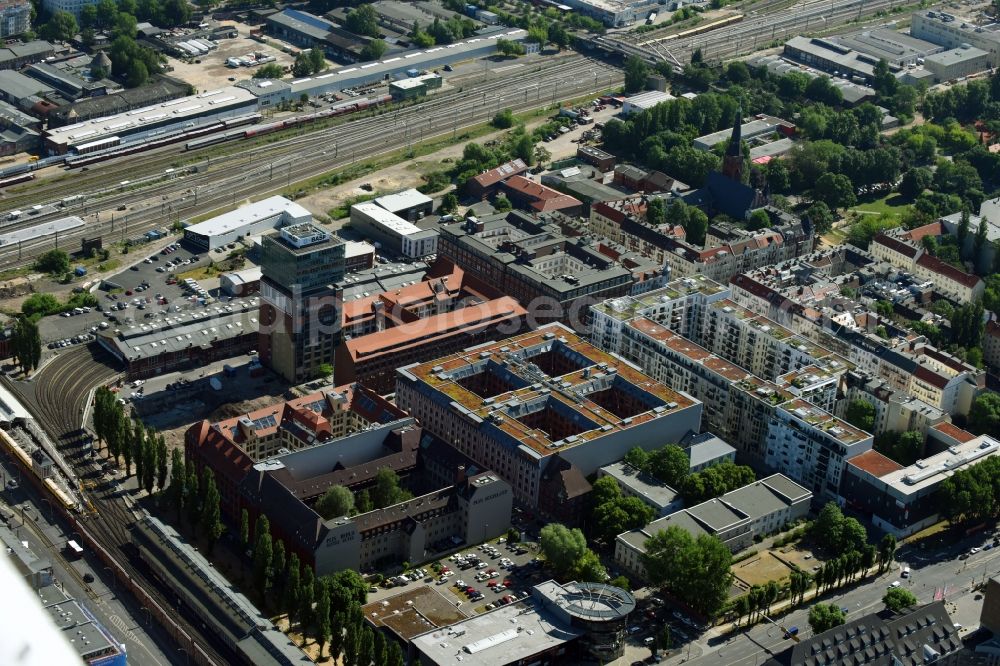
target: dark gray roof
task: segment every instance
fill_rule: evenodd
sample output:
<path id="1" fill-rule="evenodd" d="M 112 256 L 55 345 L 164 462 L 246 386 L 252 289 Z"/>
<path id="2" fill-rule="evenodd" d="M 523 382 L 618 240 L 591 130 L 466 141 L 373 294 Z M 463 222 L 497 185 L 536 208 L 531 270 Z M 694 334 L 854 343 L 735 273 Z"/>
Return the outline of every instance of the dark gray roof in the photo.
<path id="1" fill-rule="evenodd" d="M 765 666 L 854 666 L 860 663 L 875 666 L 888 666 L 901 663 L 910 666 L 920 666 L 937 662 L 961 649 L 962 642 L 942 602 L 937 601 L 904 614 L 894 615 L 886 613 L 870 614 L 806 639 L 788 648 L 765 663 Z"/>

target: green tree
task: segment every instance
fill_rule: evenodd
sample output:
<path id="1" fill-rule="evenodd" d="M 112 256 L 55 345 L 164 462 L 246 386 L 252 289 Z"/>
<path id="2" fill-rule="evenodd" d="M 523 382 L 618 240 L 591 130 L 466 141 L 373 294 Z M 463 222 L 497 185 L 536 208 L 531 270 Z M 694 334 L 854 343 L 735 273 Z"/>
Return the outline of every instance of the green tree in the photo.
<path id="1" fill-rule="evenodd" d="M 35 261 L 34 266 L 35 270 L 55 275 L 60 275 L 69 271 L 70 266 L 68 254 L 62 250 L 54 249 L 41 254 Z"/>
<path id="2" fill-rule="evenodd" d="M 494 199 L 493 206 L 496 212 L 500 213 L 512 210 L 512 204 L 506 195 L 502 194 L 498 194 Z"/>
<path id="3" fill-rule="evenodd" d="M 675 444 L 668 444 L 649 453 L 646 470 L 656 478 L 677 489 L 689 474 L 690 464 L 688 455 L 682 448 Z"/>
<path id="4" fill-rule="evenodd" d="M 506 108 L 496 113 L 491 122 L 492 125 L 500 129 L 507 129 L 513 126 L 515 122 L 513 111 L 509 108 Z"/>
<path id="5" fill-rule="evenodd" d="M 889 589 L 885 594 L 882 599 L 887 609 L 894 613 L 898 613 L 903 610 L 915 606 L 918 600 L 913 593 L 906 589 L 901 587 L 895 587 Z"/>
<path id="6" fill-rule="evenodd" d="M 15 321 L 11 341 L 11 347 L 12 353 L 25 375 L 38 367 L 41 355 L 41 339 L 37 323 L 27 316 L 20 316 Z"/>
<path id="7" fill-rule="evenodd" d="M 647 471 L 649 459 L 649 454 L 643 449 L 639 447 L 634 447 L 623 457 L 623 462 L 639 470 Z"/>
<path id="8" fill-rule="evenodd" d="M 312 624 L 313 616 L 313 603 L 315 598 L 314 583 L 314 574 L 312 568 L 307 565 L 302 566 L 298 613 L 299 622 L 304 635 Z"/>
<path id="9" fill-rule="evenodd" d="M 73 39 L 78 31 L 78 26 L 74 15 L 66 11 L 56 10 L 51 16 L 47 22 L 40 28 L 40 36 L 49 41 L 69 41 Z"/>
<path id="10" fill-rule="evenodd" d="M 363 489 L 357 493 L 355 500 L 355 506 L 359 514 L 367 513 L 373 510 L 374 508 L 370 495 L 367 489 Z"/>
<path id="11" fill-rule="evenodd" d="M 354 497 L 350 490 L 343 486 L 337 485 L 332 485 L 327 490 L 320 498 L 315 505 L 315 510 L 326 520 L 336 517 L 345 516 L 349 515 L 354 508 Z"/>
<path id="12" fill-rule="evenodd" d="M 46 293 L 35 293 L 28 297 L 22 304 L 21 308 L 22 314 L 29 318 L 36 319 L 42 316 L 53 314 L 60 311 L 61 305 L 54 295 Z M 63 270 L 60 274 L 66 273 Z"/>
<path id="13" fill-rule="evenodd" d="M 293 77 L 305 77 L 310 75 L 312 71 L 312 65 L 307 52 L 303 51 L 297 54 L 293 62 L 291 70 Z"/>
<path id="14" fill-rule="evenodd" d="M 321 585 L 320 590 L 319 597 L 316 601 L 315 619 L 316 627 L 316 641 L 319 645 L 319 655 L 322 659 L 323 653 L 323 646 L 330 641 L 330 594 L 325 585 Z"/>
<path id="15" fill-rule="evenodd" d="M 747 228 L 752 231 L 765 229 L 771 226 L 771 221 L 769 216 L 765 210 L 761 209 L 757 209 L 751 213 L 747 220 Z"/>
<path id="16" fill-rule="evenodd" d="M 815 200 L 825 202 L 831 209 L 844 208 L 855 205 L 856 199 L 853 185 L 848 177 L 842 174 L 828 172 L 821 175 L 817 180 L 813 189 L 813 196 Z"/>
<path id="17" fill-rule="evenodd" d="M 388 48 L 384 40 L 380 39 L 373 39 L 364 46 L 361 51 L 360 56 L 363 61 L 376 61 L 381 60 Z"/>
<path id="18" fill-rule="evenodd" d="M 276 63 L 267 63 L 257 68 L 254 72 L 252 78 L 257 79 L 281 79 L 284 75 L 284 68 L 280 65 Z"/>
<path id="19" fill-rule="evenodd" d="M 1000 395 L 988 390 L 976 397 L 969 412 L 969 428 L 974 433 L 988 435 L 995 438 L 1000 437 Z"/>
<path id="20" fill-rule="evenodd" d="M 625 75 L 625 93 L 632 94 L 640 91 L 645 88 L 649 73 L 648 67 L 643 60 L 635 56 L 629 56 L 626 60 L 624 65 Z"/>
<path id="21" fill-rule="evenodd" d="M 880 59 L 876 64 L 874 68 L 874 87 L 881 97 L 885 98 L 893 96 L 896 92 L 898 81 L 892 72 L 886 59 Z"/>
<path id="22" fill-rule="evenodd" d="M 391 468 L 382 468 L 377 472 L 374 485 L 370 491 L 370 495 L 373 508 L 378 509 L 397 504 L 413 497 L 408 491 L 400 488 L 398 475 Z"/>
<path id="23" fill-rule="evenodd" d="M 169 462 L 165 439 L 162 434 L 158 434 L 156 438 L 156 482 L 157 488 L 161 491 L 165 489 L 167 480 Z"/>
<path id="24" fill-rule="evenodd" d="M 811 607 L 809 613 L 808 621 L 814 634 L 818 634 L 845 623 L 845 613 L 835 604 L 831 604 L 818 603 Z"/>
<path id="25" fill-rule="evenodd" d="M 821 201 L 816 201 L 806 210 L 806 216 L 811 223 L 815 234 L 824 234 L 830 232 L 835 216 L 827 204 Z"/>
<path id="26" fill-rule="evenodd" d="M 863 399 L 855 399 L 848 404 L 845 415 L 845 420 L 855 427 L 870 433 L 873 432 L 875 417 L 875 408 L 871 402 Z"/>
<path id="27" fill-rule="evenodd" d="M 540 530 L 539 537 L 539 546 L 547 561 L 555 571 L 561 574 L 567 573 L 588 549 L 585 536 L 578 528 L 571 529 L 559 523 L 549 523 Z"/>
<path id="28" fill-rule="evenodd" d="M 137 419 L 132 425 L 131 430 L 131 436 L 128 446 L 124 447 L 126 467 L 126 476 L 130 475 L 129 468 L 130 460 L 134 460 L 136 468 L 136 476 L 139 487 L 143 486 L 144 467 L 146 463 L 146 456 L 144 455 L 146 430 Z"/>
<path id="29" fill-rule="evenodd" d="M 326 62 L 324 53 L 322 49 L 318 47 L 315 47 L 309 50 L 308 55 L 313 73 L 318 73 L 323 71 L 326 67 Z"/>
<path id="30" fill-rule="evenodd" d="M 204 477 L 205 491 L 200 524 L 201 532 L 208 544 L 209 554 L 211 554 L 218 539 L 222 535 L 224 528 L 221 519 L 221 498 L 215 483 L 214 476 L 211 469 L 206 466 Z"/>
<path id="31" fill-rule="evenodd" d="M 646 543 L 646 552 L 642 557 L 650 582 L 670 590 L 672 594 L 699 612 L 711 617 L 716 616 L 722 609 L 728 598 L 732 577 L 730 569 L 733 554 L 717 537 L 703 534 L 696 539 L 679 526 L 671 526 L 654 534 Z"/>
<path id="32" fill-rule="evenodd" d="M 264 598 L 272 584 L 272 575 L 273 543 L 270 531 L 269 520 L 265 515 L 261 515 L 256 522 L 254 534 L 255 538 L 253 561 L 254 583 L 259 594 Z"/>
<path id="33" fill-rule="evenodd" d="M 507 542 L 510 544 L 518 543 L 520 540 L 520 533 L 514 526 L 508 529 L 506 537 Z"/>
<path id="34" fill-rule="evenodd" d="M 525 54 L 525 49 L 520 43 L 506 39 L 498 38 L 496 41 L 497 52 L 504 56 L 512 56 L 516 57 Z"/>
<path id="35" fill-rule="evenodd" d="M 186 477 L 183 456 L 180 449 L 175 448 L 171 453 L 170 495 L 170 499 L 175 509 L 177 520 L 180 520 L 184 508 Z"/>
<path id="36" fill-rule="evenodd" d="M 240 543 L 242 551 L 241 554 L 246 552 L 250 545 L 249 513 L 246 508 L 241 508 L 240 529 Z"/>
<path id="37" fill-rule="evenodd" d="M 933 173 L 929 168 L 923 167 L 914 167 L 909 169 L 904 173 L 899 186 L 899 192 L 904 196 L 910 199 L 915 199 L 926 190 L 932 186 L 933 182 Z"/>
<path id="38" fill-rule="evenodd" d="M 141 485 L 145 488 L 148 494 L 152 494 L 156 477 L 157 461 L 157 451 L 155 443 L 151 440 L 148 434 L 143 441 L 141 452 L 143 457 Z M 202 494 L 207 489 L 202 485 Z M 207 473 L 211 471 L 206 467 L 204 471 Z"/>
<path id="39" fill-rule="evenodd" d="M 608 580 L 608 575 L 597 554 L 587 548 L 583 553 L 573 564 L 570 570 L 570 577 L 577 581 L 586 582 L 604 582 Z"/>
<path id="40" fill-rule="evenodd" d="M 201 503 L 199 489 L 199 481 L 197 471 L 193 463 L 189 460 L 186 469 L 186 492 L 184 504 L 188 514 L 188 519 L 193 526 L 197 521 L 200 515 Z"/>
<path id="41" fill-rule="evenodd" d="M 348 12 L 345 18 L 344 27 L 348 30 L 358 35 L 364 36 L 375 37 L 379 37 L 378 18 L 377 13 L 372 5 L 368 4 L 362 4 Z"/>
<path id="42" fill-rule="evenodd" d="M 288 611 L 290 622 L 294 621 L 298 614 L 299 599 L 301 592 L 301 582 L 300 578 L 301 574 L 298 553 L 292 552 L 288 559 L 288 569 L 282 601 L 282 606 Z"/>
<path id="43" fill-rule="evenodd" d="M 441 203 L 439 206 L 439 213 L 446 214 L 452 214 L 456 212 L 458 208 L 459 202 L 457 195 L 453 192 L 447 192 L 442 198 Z"/>

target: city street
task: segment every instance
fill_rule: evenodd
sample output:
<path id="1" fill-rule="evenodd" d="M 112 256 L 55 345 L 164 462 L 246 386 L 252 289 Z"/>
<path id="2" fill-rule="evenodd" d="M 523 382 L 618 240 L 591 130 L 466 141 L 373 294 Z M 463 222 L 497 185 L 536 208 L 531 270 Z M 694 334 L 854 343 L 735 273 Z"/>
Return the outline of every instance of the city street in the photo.
<path id="1" fill-rule="evenodd" d="M 897 551 L 897 561 L 891 570 L 864 585 L 827 594 L 818 601 L 832 603 L 848 609 L 848 620 L 883 609 L 882 598 L 888 586 L 896 579 L 913 592 L 921 604 L 934 601 L 936 592 L 943 593 L 952 622 L 962 625 L 961 634 L 966 635 L 978 627 L 982 599 L 976 600 L 973 585 L 982 582 L 985 577 L 1000 572 L 1000 549 L 979 552 L 965 560 L 958 560 L 959 555 L 992 540 L 991 536 L 980 534 L 956 542 L 945 548 L 933 551 L 920 551 L 906 546 Z M 688 663 L 703 666 L 755 666 L 792 645 L 779 628 L 765 622 L 727 639 L 712 631 L 707 632 L 701 639 L 689 645 L 681 645 L 682 651 L 661 663 L 668 664 Z M 798 609 L 777 619 L 782 627 L 798 626 L 801 638 L 809 636 L 808 611 L 813 602 L 809 601 Z M 618 661 L 623 664 L 647 657 L 650 651 L 635 647 L 627 650 L 625 658 Z M 911 567 L 911 577 L 905 580 L 899 576 L 903 566 Z"/>
<path id="2" fill-rule="evenodd" d="M 156 623 L 152 623 L 149 611 L 131 606 L 132 601 L 119 596 L 117 582 L 89 551 L 79 560 L 69 561 L 63 551 L 67 540 L 75 538 L 53 514 L 50 501 L 40 497 L 33 487 L 24 479 L 16 489 L 6 489 L 6 480 L 19 478 L 19 471 L 7 456 L 0 456 L 0 486 L 5 488 L 0 495 L 0 515 L 8 527 L 38 556 L 47 558 L 52 563 L 54 580 L 66 593 L 88 608 L 117 641 L 124 644 L 131 664 L 168 666 L 173 661 L 161 650 L 161 645 L 171 645 Z M 89 573 L 94 582 L 86 583 L 83 577 Z"/>

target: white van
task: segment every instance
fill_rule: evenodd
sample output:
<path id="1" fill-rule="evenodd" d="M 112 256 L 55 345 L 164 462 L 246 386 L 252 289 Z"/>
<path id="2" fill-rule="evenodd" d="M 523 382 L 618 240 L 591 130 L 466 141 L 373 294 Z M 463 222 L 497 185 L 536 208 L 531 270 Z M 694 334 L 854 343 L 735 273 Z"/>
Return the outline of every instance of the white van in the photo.
<path id="1" fill-rule="evenodd" d="M 904 567 L 902 571 L 901 576 L 904 578 L 909 578 L 910 576 L 910 568 L 908 567 Z"/>

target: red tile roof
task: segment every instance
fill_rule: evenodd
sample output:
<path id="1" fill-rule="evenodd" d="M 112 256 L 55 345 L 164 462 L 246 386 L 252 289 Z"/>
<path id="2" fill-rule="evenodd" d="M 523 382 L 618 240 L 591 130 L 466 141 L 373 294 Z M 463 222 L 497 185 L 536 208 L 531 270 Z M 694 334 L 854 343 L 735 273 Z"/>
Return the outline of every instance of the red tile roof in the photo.
<path id="1" fill-rule="evenodd" d="M 852 465 L 876 477 L 881 477 L 898 470 L 903 469 L 903 466 L 880 453 L 874 450 L 870 450 L 848 459 L 848 464 Z"/>
<path id="2" fill-rule="evenodd" d="M 582 206 L 582 202 L 570 196 L 519 175 L 507 179 L 504 183 L 504 187 L 518 193 L 527 198 L 532 199 L 531 208 L 539 212 L 546 212 Z"/>
<path id="3" fill-rule="evenodd" d="M 480 186 L 484 188 L 492 186 L 509 177 L 527 171 L 529 167 L 522 160 L 518 158 L 478 175 L 473 178 Z"/>
<path id="4" fill-rule="evenodd" d="M 932 429 L 937 431 L 959 442 L 964 443 L 971 441 L 976 438 L 976 436 L 958 427 L 951 423 L 945 422 L 934 425 Z"/>
<path id="5" fill-rule="evenodd" d="M 942 224 L 939 220 L 925 225 L 921 226 L 908 231 L 902 236 L 912 241 L 921 241 L 924 237 L 931 236 L 942 236 L 945 232 Z"/>
<path id="6" fill-rule="evenodd" d="M 917 261 L 918 265 L 922 266 L 935 273 L 969 288 L 974 288 L 981 280 L 979 277 L 965 272 L 927 253 L 924 253 Z"/>
<path id="7" fill-rule="evenodd" d="M 985 334 L 991 337 L 1000 337 L 1000 324 L 995 320 L 990 320 L 987 324 L 985 330 Z"/>

